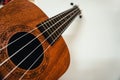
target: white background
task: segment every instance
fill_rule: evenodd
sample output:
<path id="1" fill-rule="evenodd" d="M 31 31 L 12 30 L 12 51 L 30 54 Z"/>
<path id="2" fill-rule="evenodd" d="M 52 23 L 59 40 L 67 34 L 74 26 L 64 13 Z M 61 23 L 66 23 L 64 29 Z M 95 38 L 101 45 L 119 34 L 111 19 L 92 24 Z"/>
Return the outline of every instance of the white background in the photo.
<path id="1" fill-rule="evenodd" d="M 74 20 L 70 27 L 67 29 L 63 35 L 64 38 L 69 48 L 70 53 L 71 57 L 71 61 L 69 69 L 66 72 L 59 80 L 120 80 L 120 0 L 35 0 L 35 4 L 36 4 L 50 17 L 51 17 L 69 8 L 71 8 L 70 3 L 73 2 L 78 5 L 79 5 L 80 9 L 81 7 L 83 18 L 81 19 L 78 17 Z"/>

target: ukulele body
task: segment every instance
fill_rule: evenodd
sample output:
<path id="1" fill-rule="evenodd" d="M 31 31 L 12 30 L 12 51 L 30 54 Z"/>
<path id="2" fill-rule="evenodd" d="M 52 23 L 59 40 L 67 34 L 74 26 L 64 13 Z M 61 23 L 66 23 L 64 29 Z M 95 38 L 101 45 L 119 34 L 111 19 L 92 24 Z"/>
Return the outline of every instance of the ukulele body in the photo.
<path id="1" fill-rule="evenodd" d="M 42 22 L 48 18 L 39 8 L 27 0 L 13 0 L 13 1 L 9 3 L 2 8 L 0 10 L 0 48 L 1 48 L 7 45 L 11 37 L 15 34 L 19 32 L 28 32 L 33 29 L 36 28 L 36 25 Z M 24 77 L 23 76 L 22 80 L 57 80 L 67 69 L 69 65 L 70 61 L 70 57 L 68 49 L 62 37 L 60 37 L 55 43 L 46 50 L 46 48 L 50 45 L 46 40 L 42 45 L 43 49 L 45 52 L 44 51 L 44 56 L 42 61 L 41 64 L 34 69 L 28 71 Z M 7 75 L 16 65 L 10 60 L 9 60 L 1 66 L 0 67 L 0 75 L 1 79 Z M 18 80 L 23 74 L 26 70 L 18 67 L 4 80 Z M 5 50 L 0 51 L 0 63 L 9 57 L 7 48 L 3 49 Z M 36 36 L 41 33 L 37 28 L 35 31 L 30 34 L 32 34 L 35 36 Z M 43 42 L 45 40 L 44 36 L 39 36 L 41 37 L 37 38 L 40 42 Z"/>

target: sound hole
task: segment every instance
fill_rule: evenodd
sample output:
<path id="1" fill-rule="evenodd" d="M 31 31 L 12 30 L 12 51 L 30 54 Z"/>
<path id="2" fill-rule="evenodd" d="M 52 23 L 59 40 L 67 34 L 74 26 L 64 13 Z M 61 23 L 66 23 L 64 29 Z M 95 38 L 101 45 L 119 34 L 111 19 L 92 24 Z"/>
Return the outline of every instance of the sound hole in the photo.
<path id="1" fill-rule="evenodd" d="M 28 45 L 25 47 L 24 46 L 33 39 L 35 38 L 35 36 L 29 33 L 27 33 L 29 34 L 20 39 L 15 42 L 9 46 L 8 47 L 8 53 L 9 57 L 13 55 L 14 54 L 16 55 L 11 58 L 11 59 L 13 63 L 17 66 L 25 57 L 26 59 L 17 67 L 19 67 L 26 70 L 35 62 L 35 64 L 29 69 L 34 69 L 40 65 L 42 61 L 44 56 L 43 53 L 43 49 L 42 45 L 39 44 L 41 44 L 39 40 L 37 38 Z M 8 44 L 12 42 L 23 35 L 24 35 L 28 32 L 21 32 L 17 33 L 11 37 Z M 40 45 L 33 53 L 32 51 L 39 45 Z M 40 56 L 41 56 L 37 62 L 34 61 Z M 22 48 L 23 47 L 24 47 L 23 49 L 16 53 L 16 51 L 17 51 Z M 27 59 L 26 57 L 30 54 L 31 54 Z"/>

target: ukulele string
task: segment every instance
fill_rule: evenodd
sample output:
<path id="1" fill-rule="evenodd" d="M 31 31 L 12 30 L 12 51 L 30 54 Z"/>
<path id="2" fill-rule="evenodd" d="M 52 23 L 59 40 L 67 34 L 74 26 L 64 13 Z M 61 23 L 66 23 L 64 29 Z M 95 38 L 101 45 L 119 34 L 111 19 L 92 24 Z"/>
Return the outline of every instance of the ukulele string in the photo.
<path id="1" fill-rule="evenodd" d="M 21 48 L 14 53 L 12 53 L 14 54 L 10 56 L 5 60 L 1 63 L 0 62 L 0 66 L 1 66 L 10 59 L 20 51 L 23 49 L 32 42 L 37 38 L 47 31 L 48 29 L 45 30 L 45 31 L 40 34 L 35 38 L 34 38 Z M 61 18 L 61 19 L 51 26 L 50 26 L 49 30 L 51 28 L 53 28 L 51 27 L 58 23 L 63 19 L 65 18 Z M 76 10 L 76 9 L 75 8 L 75 10 Z"/>
<path id="2" fill-rule="evenodd" d="M 0 66 L 1 66 L 14 56 L 23 49 L 31 43 L 37 38 L 39 37 L 49 29 L 47 29 L 40 34 L 34 38 L 22 47 L 19 49 L 14 53 L 6 59 L 1 63 L 0 62 Z M 49 30 L 51 28 L 65 18 L 61 18 L 61 19 L 51 26 L 50 25 Z M 73 10 L 74 11 L 77 9 Z M 68 15 L 69 15 L 69 14 L 68 13 Z"/>
<path id="3" fill-rule="evenodd" d="M 61 13 L 54 17 L 52 17 L 46 20 L 46 23 L 43 23 L 39 26 L 31 30 L 25 34 L 16 39 L 5 46 L 1 48 L 0 47 L 0 51 L 1 51 L 9 46 L 20 39 L 24 37 L 30 33 L 31 33 L 42 26 L 43 25 L 49 22 L 50 21 L 54 20 L 56 17 L 59 17 L 65 13 L 68 12 L 74 8 L 72 8 L 65 11 L 66 12 Z M 48 29 L 49 29 L 49 28 L 48 27 Z"/>
<path id="4" fill-rule="evenodd" d="M 31 55 L 39 46 L 47 40 L 47 39 L 44 41 L 33 50 L 29 55 L 20 62 L 17 66 L 6 75 L 6 77 L 10 75 L 19 65 Z M 53 32 L 48 38 L 59 29 L 60 28 L 56 29 L 57 30 Z M 42 54 L 39 56 L 42 56 L 43 52 Z M 65 23 L 68 21 L 64 22 Z M 64 25 L 64 24 L 63 23 L 63 25 Z M 54 42 L 54 41 L 53 40 L 53 42 Z"/>
<path id="5" fill-rule="evenodd" d="M 29 54 L 27 56 L 15 67 L 5 76 L 3 80 L 5 80 L 17 67 L 18 69 L 18 66 L 22 64 L 32 53 L 44 43 L 48 38 L 52 36 L 52 34 L 54 34 L 59 28 L 60 30 L 60 27 L 67 23 L 70 19 L 71 18 L 74 16 L 74 15 L 71 17 L 66 21 L 59 27 L 49 36 L 39 45 Z M 44 54 L 43 53 L 47 51 L 48 48 L 46 48 L 45 51 L 41 54 L 39 58 L 42 58 L 40 57 Z M 58 37 L 57 35 L 57 37 L 52 43 L 62 34 L 60 33 Z M 65 29 L 62 31 L 63 32 Z M 68 16 L 68 15 L 67 14 L 67 16 Z M 49 44 L 49 46 L 50 46 L 50 45 Z M 37 61 L 38 61 L 38 60 L 37 59 Z M 35 61 L 35 63 L 36 63 L 36 62 Z M 33 63 L 33 65 L 34 65 L 34 64 Z"/>
<path id="6" fill-rule="evenodd" d="M 50 44 L 48 47 L 47 45 L 47 47 L 43 53 L 36 59 L 33 63 L 25 72 L 19 79 L 19 80 L 23 80 L 22 79 L 25 75 L 32 67 L 33 65 L 34 67 L 34 65 L 41 57 L 51 46 Z M 67 27 L 57 36 L 51 44 L 55 43 L 53 42 L 57 40 L 55 39 L 59 39 L 57 38 L 61 36 L 61 35 L 66 29 L 70 24 L 70 22 L 68 26 L 67 24 Z M 78 13 L 80 11 L 78 11 L 71 17 L 70 17 L 68 21 Z"/>

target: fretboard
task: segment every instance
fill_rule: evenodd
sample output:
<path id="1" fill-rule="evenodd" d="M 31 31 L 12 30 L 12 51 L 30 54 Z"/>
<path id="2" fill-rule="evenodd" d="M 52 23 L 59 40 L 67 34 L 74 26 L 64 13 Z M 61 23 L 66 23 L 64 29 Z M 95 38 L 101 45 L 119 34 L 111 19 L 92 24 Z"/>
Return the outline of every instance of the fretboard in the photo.
<path id="1" fill-rule="evenodd" d="M 45 38 L 48 42 L 48 43 L 52 45 L 52 44 L 56 43 L 55 42 L 61 35 L 66 29 L 75 18 L 78 14 L 81 14 L 81 12 L 79 8 L 77 7 L 79 6 L 74 6 L 74 7 L 63 12 L 51 18 L 50 18 L 47 20 L 43 22 L 37 26 L 38 28 L 43 34 Z"/>

